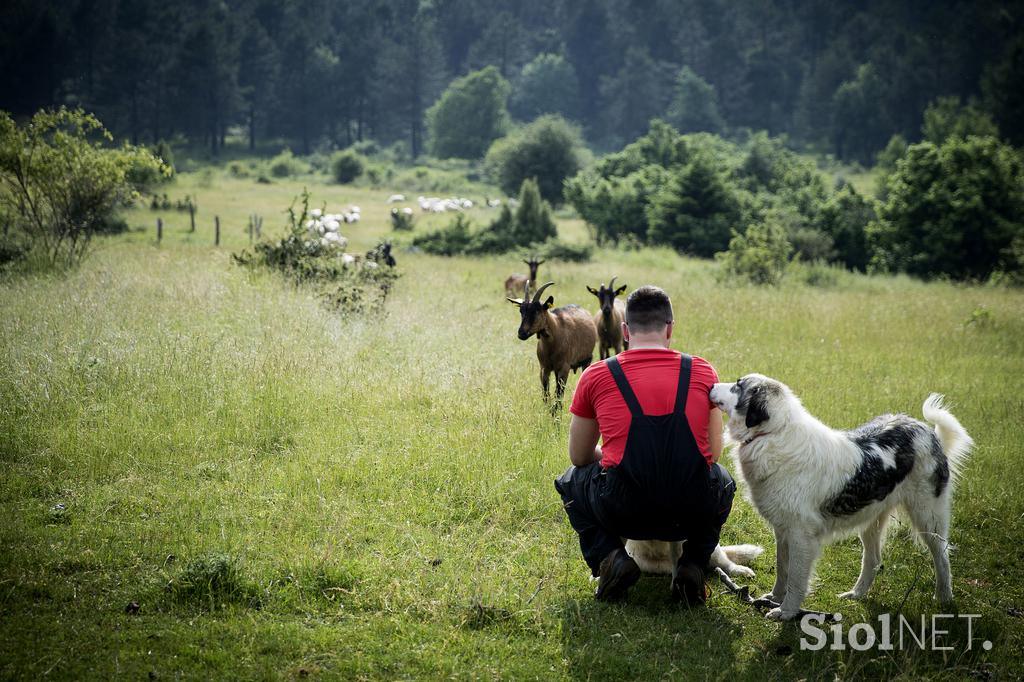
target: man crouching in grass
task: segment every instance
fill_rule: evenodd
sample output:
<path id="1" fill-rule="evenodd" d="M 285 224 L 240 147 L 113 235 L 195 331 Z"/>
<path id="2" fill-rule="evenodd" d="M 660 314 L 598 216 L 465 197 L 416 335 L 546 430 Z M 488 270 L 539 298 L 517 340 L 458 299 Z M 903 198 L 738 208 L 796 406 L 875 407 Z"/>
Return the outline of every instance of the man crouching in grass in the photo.
<path id="1" fill-rule="evenodd" d="M 672 305 L 665 291 L 655 286 L 643 286 L 632 293 L 627 300 L 623 333 L 629 349 L 607 360 L 590 366 L 579 379 L 570 409 L 569 457 L 572 465 L 555 483 L 571 524 L 578 534 L 583 557 L 598 580 L 595 597 L 603 601 L 622 597 L 640 577 L 640 568 L 623 546 L 623 539 L 685 541 L 671 584 L 672 597 L 691 607 L 706 602 L 705 569 L 719 540 L 720 531 L 731 510 L 735 484 L 726 470 L 716 463 L 722 452 L 722 413 L 709 400 L 709 390 L 719 380 L 713 367 L 703 359 L 669 349 L 674 326 Z"/>

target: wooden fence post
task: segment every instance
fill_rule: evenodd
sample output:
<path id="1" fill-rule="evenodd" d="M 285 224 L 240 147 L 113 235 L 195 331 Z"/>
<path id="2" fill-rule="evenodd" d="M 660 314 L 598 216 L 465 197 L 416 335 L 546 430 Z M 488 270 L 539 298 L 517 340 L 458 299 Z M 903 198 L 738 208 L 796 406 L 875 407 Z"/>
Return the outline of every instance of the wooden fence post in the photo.
<path id="1" fill-rule="evenodd" d="M 253 242 L 254 236 L 254 224 L 252 214 L 249 217 L 248 228 L 247 230 L 248 232 L 250 246 Z"/>
<path id="2" fill-rule="evenodd" d="M 158 217 L 157 220 L 157 241 L 159 245 L 162 240 L 163 224 L 162 219 Z"/>
<path id="3" fill-rule="evenodd" d="M 220 241 L 220 225 L 219 216 L 215 216 L 215 246 L 219 247 Z"/>
<path id="4" fill-rule="evenodd" d="M 190 215 L 190 223 L 191 227 L 190 232 L 194 233 L 196 228 L 195 227 L 195 207 L 190 197 L 188 206 Z"/>

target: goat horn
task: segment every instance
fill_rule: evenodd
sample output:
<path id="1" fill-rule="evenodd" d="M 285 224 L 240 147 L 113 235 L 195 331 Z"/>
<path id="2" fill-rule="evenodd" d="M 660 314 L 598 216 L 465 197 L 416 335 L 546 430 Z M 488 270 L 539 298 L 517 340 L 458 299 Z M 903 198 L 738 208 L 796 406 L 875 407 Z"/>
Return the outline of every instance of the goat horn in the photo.
<path id="1" fill-rule="evenodd" d="M 551 281 L 546 283 L 538 290 L 534 296 L 533 301 L 535 303 L 539 301 L 540 297 L 546 289 L 555 283 Z"/>
<path id="2" fill-rule="evenodd" d="M 614 283 L 617 277 L 613 276 L 610 281 L 608 287 L 609 289 L 614 291 Z"/>

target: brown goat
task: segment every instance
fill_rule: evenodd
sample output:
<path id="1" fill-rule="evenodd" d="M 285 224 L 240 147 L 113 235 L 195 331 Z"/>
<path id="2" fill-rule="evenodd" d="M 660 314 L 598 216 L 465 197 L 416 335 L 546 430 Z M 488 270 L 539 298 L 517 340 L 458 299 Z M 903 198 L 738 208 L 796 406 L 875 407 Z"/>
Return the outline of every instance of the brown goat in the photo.
<path id="1" fill-rule="evenodd" d="M 550 295 L 542 304 L 539 297 L 554 282 L 548 282 L 539 289 L 531 300 L 528 283 L 524 291 L 524 299 L 507 299 L 520 308 L 521 323 L 518 333 L 520 340 L 526 340 L 535 333 L 538 338 L 537 355 L 540 366 L 540 377 L 545 401 L 549 400 L 549 379 L 552 371 L 556 378 L 556 400 L 552 410 L 559 408 L 569 373 L 587 367 L 592 361 L 594 345 L 597 340 L 597 332 L 590 314 L 577 305 L 573 304 L 550 310 L 554 300 Z"/>
<path id="2" fill-rule="evenodd" d="M 524 291 L 524 287 L 528 284 L 531 286 L 536 286 L 537 276 L 539 265 L 544 263 L 544 260 L 538 260 L 535 255 L 528 260 L 522 261 L 529 266 L 529 276 L 520 274 L 513 274 L 508 277 L 505 282 L 505 286 L 506 294 L 511 297 L 515 296 Z"/>
<path id="3" fill-rule="evenodd" d="M 624 348 L 628 350 L 628 341 L 623 341 L 622 324 L 625 318 L 625 305 L 622 300 L 615 298 L 627 289 L 627 284 L 615 289 L 614 285 L 616 277 L 613 277 L 607 287 L 602 283 L 598 291 L 587 285 L 587 290 L 598 298 L 600 306 L 598 312 L 593 315 L 594 324 L 597 330 L 600 358 L 605 359 L 611 355 L 609 349 L 614 349 L 614 354 L 618 354 Z"/>

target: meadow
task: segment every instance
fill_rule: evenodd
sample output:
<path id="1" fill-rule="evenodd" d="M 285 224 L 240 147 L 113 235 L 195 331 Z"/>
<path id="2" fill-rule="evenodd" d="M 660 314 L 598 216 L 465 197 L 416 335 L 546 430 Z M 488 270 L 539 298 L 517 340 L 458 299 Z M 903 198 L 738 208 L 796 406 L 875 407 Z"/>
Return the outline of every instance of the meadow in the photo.
<path id="1" fill-rule="evenodd" d="M 131 232 L 99 240 L 83 265 L 69 274 L 12 276 L 0 281 L 0 678 L 129 679 L 440 679 L 1015 679 L 1024 674 L 1021 417 L 1024 412 L 1024 292 L 1006 289 L 844 274 L 823 288 L 792 280 L 775 289 L 730 285 L 716 280 L 716 265 L 659 249 L 596 249 L 592 263 L 546 263 L 540 270 L 558 304 L 596 305 L 583 286 L 609 280 L 664 286 L 676 302 L 676 347 L 711 360 L 725 381 L 754 370 L 782 379 L 825 423 L 847 429 L 888 410 L 918 416 L 928 392 L 944 392 L 977 445 L 954 497 L 952 568 L 957 609 L 974 618 L 970 650 L 964 619 L 947 620 L 946 650 L 801 650 L 799 627 L 769 622 L 714 583 L 710 608 L 689 612 L 668 601 L 668 578 L 645 577 L 623 603 L 599 604 L 551 481 L 567 467 L 567 412 L 552 417 L 541 402 L 534 342 L 517 340 L 518 313 L 504 298 L 503 279 L 523 267 L 516 256 L 444 259 L 397 249 L 400 277 L 382 316 L 341 316 L 275 275 L 237 267 L 229 255 L 248 246 L 247 215 L 263 214 L 265 237 L 279 236 L 288 204 L 304 185 L 331 210 L 357 203 L 364 219 L 343 229 L 357 253 L 392 235 L 385 200 L 391 192 L 422 193 L 409 185 L 347 187 L 310 176 L 261 184 L 214 170 L 184 174 L 166 189 L 171 197 L 198 196 L 200 226 L 190 234 L 187 214 L 136 208 L 126 214 Z M 903 525 L 891 531 L 882 574 L 863 603 L 837 600 L 858 575 L 861 547 L 854 537 L 824 551 L 808 606 L 842 612 L 847 625 L 892 612 L 914 621 L 934 612 L 931 560 Z M 755 564 L 754 593 L 768 591 L 775 575 L 772 533 L 745 500 L 738 498 L 722 542 L 757 542 L 768 550 Z M 569 242 L 588 238 L 580 220 L 561 216 L 559 230 Z M 442 226 L 451 216 L 418 217 L 417 231 Z M 223 222 L 222 246 L 213 247 L 213 215 Z M 473 185 L 465 194 L 479 203 L 487 187 Z M 492 215 L 476 207 L 469 213 L 480 225 Z M 164 218 L 163 241 L 155 243 L 157 216 Z"/>

